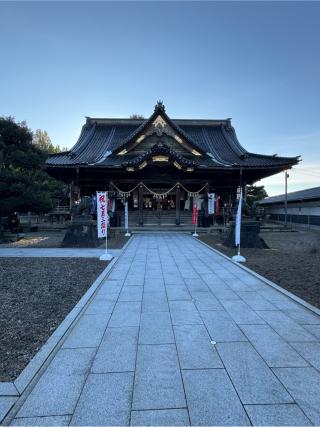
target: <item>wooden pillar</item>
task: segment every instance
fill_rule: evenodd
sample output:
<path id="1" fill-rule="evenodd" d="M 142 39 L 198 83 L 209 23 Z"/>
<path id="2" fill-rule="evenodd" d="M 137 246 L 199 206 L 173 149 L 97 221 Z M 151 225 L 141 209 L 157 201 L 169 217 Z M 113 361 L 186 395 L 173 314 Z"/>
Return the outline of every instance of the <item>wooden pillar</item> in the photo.
<path id="1" fill-rule="evenodd" d="M 206 188 L 207 194 L 207 196 L 210 192 L 211 194 L 212 185 L 211 187 L 211 182 L 209 181 Z M 209 201 L 209 197 L 206 204 L 206 214 L 208 214 L 209 208 L 208 210 Z"/>
<path id="2" fill-rule="evenodd" d="M 180 192 L 180 185 L 177 185 L 176 190 L 176 225 L 180 225 L 180 197 L 181 199 Z"/>
<path id="3" fill-rule="evenodd" d="M 139 226 L 143 226 L 143 188 L 140 184 L 139 189 L 139 195 L 138 199 L 139 209 Z"/>
<path id="4" fill-rule="evenodd" d="M 75 183 L 77 187 L 78 191 L 78 198 L 80 201 L 81 195 L 81 190 L 80 183 L 79 174 L 80 176 L 79 168 L 76 168 L 76 179 Z"/>
<path id="5" fill-rule="evenodd" d="M 73 180 L 70 184 L 69 190 L 70 192 L 70 203 L 69 205 L 70 211 L 73 206 L 74 202 L 74 185 Z"/>
<path id="6" fill-rule="evenodd" d="M 243 189 L 243 171 L 241 167 L 240 170 L 240 181 L 239 183 L 240 189 Z"/>

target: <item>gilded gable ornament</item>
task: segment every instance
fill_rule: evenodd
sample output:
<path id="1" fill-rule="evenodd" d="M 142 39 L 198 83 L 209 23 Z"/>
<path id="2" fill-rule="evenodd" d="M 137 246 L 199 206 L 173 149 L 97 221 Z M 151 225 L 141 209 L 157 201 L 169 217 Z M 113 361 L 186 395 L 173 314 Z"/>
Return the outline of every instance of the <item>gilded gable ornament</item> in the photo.
<path id="1" fill-rule="evenodd" d="M 161 115 L 158 115 L 152 123 L 150 127 L 147 132 L 148 136 L 154 133 L 158 136 L 162 136 L 164 134 L 174 137 L 175 134 L 173 130 L 169 124 L 165 121 Z"/>
<path id="2" fill-rule="evenodd" d="M 151 132 L 155 132 L 157 136 L 162 136 L 163 134 L 168 132 L 169 127 L 164 119 L 159 115 L 158 115 L 151 125 Z"/>
<path id="3" fill-rule="evenodd" d="M 166 121 L 159 115 L 158 115 L 155 120 L 154 120 L 152 124 L 156 127 L 160 126 L 161 127 L 163 128 L 164 127 L 167 125 Z"/>

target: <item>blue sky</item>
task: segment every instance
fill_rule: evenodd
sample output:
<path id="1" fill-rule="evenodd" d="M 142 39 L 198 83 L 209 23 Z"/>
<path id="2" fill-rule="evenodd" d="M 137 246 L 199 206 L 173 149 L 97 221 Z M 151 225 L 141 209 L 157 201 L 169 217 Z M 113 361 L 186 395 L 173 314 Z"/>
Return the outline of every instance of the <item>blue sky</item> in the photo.
<path id="1" fill-rule="evenodd" d="M 312 2 L 116 2 L 6 2 L 0 2 L 1 25 L 0 30 L 0 115 L 13 115 L 18 120 L 25 120 L 33 130 L 39 128 L 47 130 L 54 143 L 70 147 L 75 143 L 86 116 L 113 117 L 126 117 L 134 113 L 150 116 L 157 99 L 163 99 L 170 117 L 176 118 L 224 118 L 231 117 L 241 143 L 250 151 L 269 154 L 302 155 L 303 163 L 290 173 L 289 191 L 320 185 L 320 3 Z M 263 181 L 270 195 L 283 192 L 283 173 Z"/>

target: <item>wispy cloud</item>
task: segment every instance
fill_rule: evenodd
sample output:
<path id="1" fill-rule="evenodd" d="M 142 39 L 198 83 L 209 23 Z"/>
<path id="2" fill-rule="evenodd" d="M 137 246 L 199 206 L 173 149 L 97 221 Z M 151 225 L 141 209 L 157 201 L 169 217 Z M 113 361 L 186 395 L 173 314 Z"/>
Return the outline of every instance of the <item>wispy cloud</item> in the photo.
<path id="1" fill-rule="evenodd" d="M 320 186 L 320 162 L 318 163 L 303 163 L 289 170 L 288 188 L 288 192 L 300 190 L 313 187 Z M 259 185 L 264 185 L 269 195 L 283 194 L 285 190 L 285 179 L 284 172 L 283 172 L 259 181 Z"/>

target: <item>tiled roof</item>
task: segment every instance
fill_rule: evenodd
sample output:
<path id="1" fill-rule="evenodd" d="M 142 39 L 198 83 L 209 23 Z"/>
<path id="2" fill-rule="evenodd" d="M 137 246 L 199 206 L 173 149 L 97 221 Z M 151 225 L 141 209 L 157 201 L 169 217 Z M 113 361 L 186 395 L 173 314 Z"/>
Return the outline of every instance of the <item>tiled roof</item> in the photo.
<path id="1" fill-rule="evenodd" d="M 211 168 L 229 168 L 241 166 L 245 168 L 280 168 L 287 165 L 289 167 L 299 162 L 297 157 L 282 157 L 262 155 L 247 152 L 240 144 L 238 140 L 230 119 L 222 120 L 172 120 L 166 114 L 162 103 L 158 103 L 153 114 L 147 120 L 127 119 L 113 119 L 87 118 L 87 122 L 83 127 L 79 138 L 74 147 L 68 152 L 51 155 L 47 161 L 47 166 L 58 166 L 67 167 L 81 166 L 112 167 L 121 167 L 124 161 L 132 161 L 132 155 L 130 151 L 124 156 L 119 156 L 114 152 L 120 150 L 132 141 L 136 140 L 141 133 L 147 128 L 157 115 L 161 114 L 179 136 L 185 140 L 194 148 L 203 154 L 199 157 L 191 155 L 190 161 L 195 161 L 198 167 Z"/>
<path id="2" fill-rule="evenodd" d="M 304 200 L 308 200 L 319 199 L 320 201 L 320 187 L 316 187 L 308 189 L 299 191 L 292 192 L 287 194 L 287 200 L 288 202 L 292 202 Z M 281 203 L 285 201 L 285 194 L 281 194 L 283 195 L 274 196 L 266 198 L 260 201 L 259 204 L 263 205 L 270 204 Z"/>

